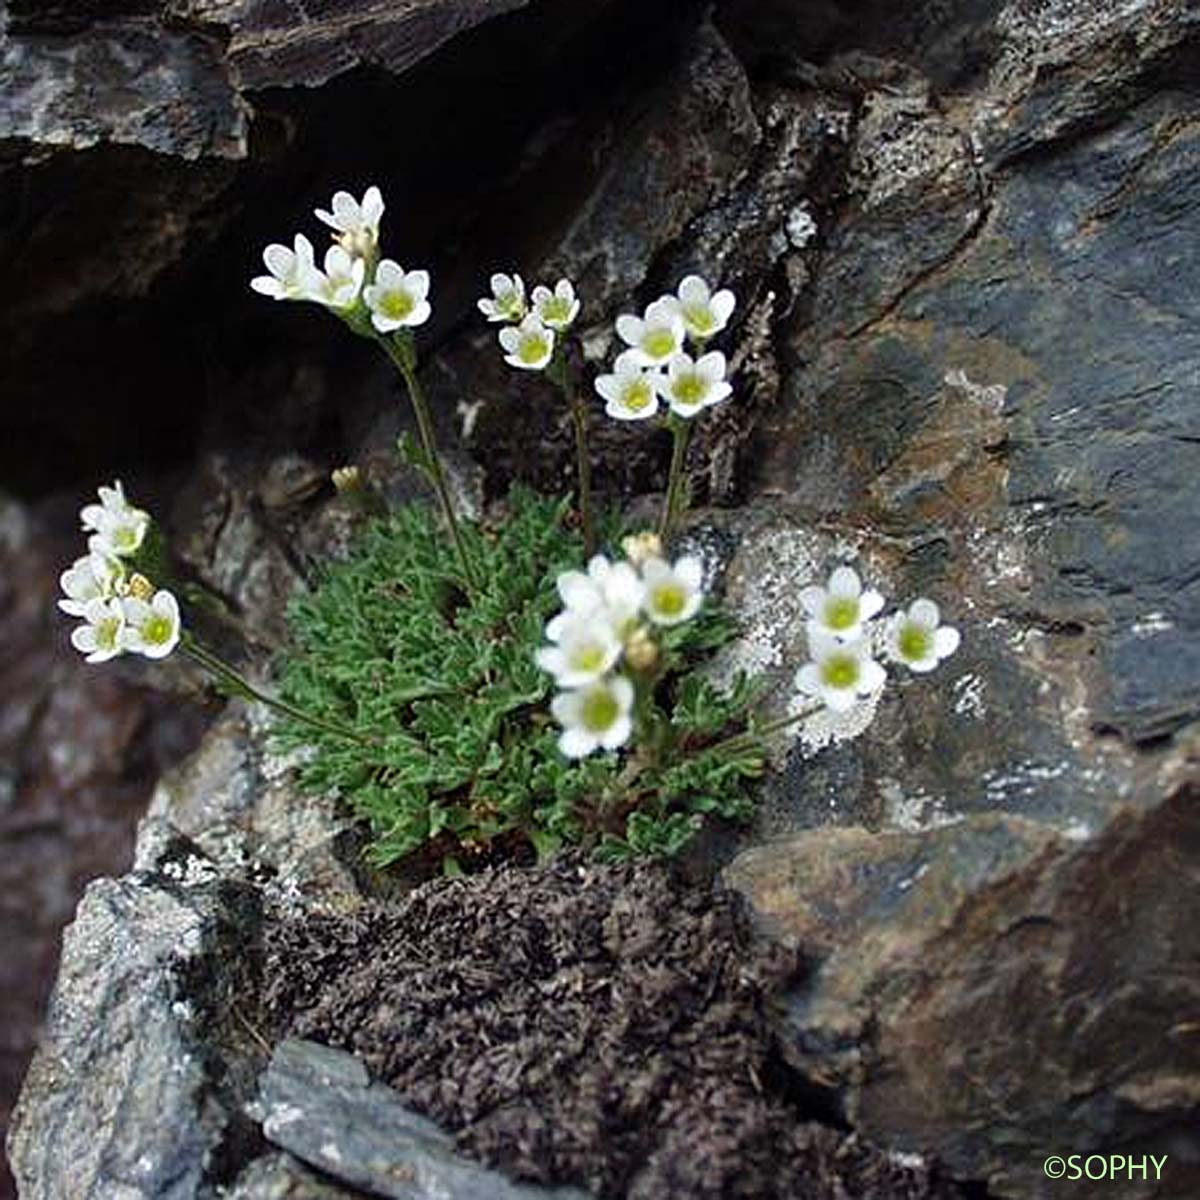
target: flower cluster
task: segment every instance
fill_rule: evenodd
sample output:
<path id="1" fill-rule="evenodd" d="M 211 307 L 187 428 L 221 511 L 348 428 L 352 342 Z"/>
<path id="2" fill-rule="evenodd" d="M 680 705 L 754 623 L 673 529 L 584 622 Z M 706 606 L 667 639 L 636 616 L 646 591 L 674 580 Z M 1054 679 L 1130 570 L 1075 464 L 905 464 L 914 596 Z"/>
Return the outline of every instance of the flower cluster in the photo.
<path id="1" fill-rule="evenodd" d="M 633 731 L 636 690 L 653 671 L 661 655 L 653 630 L 678 625 L 694 616 L 702 603 L 702 569 L 698 559 L 683 556 L 672 565 L 661 557 L 661 543 L 651 534 L 627 541 L 628 561 L 610 562 L 603 554 L 592 557 L 586 572 L 570 571 L 558 575 L 557 588 L 565 608 L 548 622 L 545 633 L 550 644 L 536 651 L 537 665 L 554 676 L 560 690 L 550 709 L 563 729 L 558 746 L 567 757 L 583 758 L 597 749 L 614 750 L 625 744 Z M 624 665 L 633 676 L 620 672 Z"/>
<path id="2" fill-rule="evenodd" d="M 665 295 L 652 302 L 640 317 L 625 313 L 616 319 L 616 333 L 627 348 L 616 357 L 612 372 L 598 376 L 593 386 L 606 403 L 606 414 L 620 420 L 644 420 L 657 415 L 661 400 L 675 415 L 687 419 L 727 398 L 731 393 L 725 356 L 720 351 L 704 351 L 708 341 L 726 327 L 736 304 L 733 293 L 725 288 L 714 293 L 704 279 L 694 274 L 682 280 L 675 295 Z M 696 357 L 686 352 L 689 342 Z"/>
<path id="3" fill-rule="evenodd" d="M 57 601 L 61 611 L 85 621 L 72 632 L 71 643 L 92 663 L 107 661 L 129 651 L 153 658 L 164 658 L 178 645 L 181 629 L 179 607 L 172 592 L 156 588 L 133 568 L 132 561 L 145 542 L 151 524 L 149 514 L 129 503 L 118 480 L 111 488 L 99 487 L 100 504 L 85 505 L 80 514 L 83 530 L 89 533 L 88 552 L 63 573 L 59 582 L 65 597 Z"/>
<path id="4" fill-rule="evenodd" d="M 571 280 L 560 278 L 553 290 L 543 285 L 534 286 L 531 297 L 532 304 L 527 303 L 524 284 L 520 275 L 496 273 L 490 279 L 492 295 L 478 300 L 477 305 L 489 322 L 505 324 L 497 336 L 507 363 L 514 368 L 537 371 L 546 368 L 553 358 L 556 342 L 573 324 L 580 311 L 580 303 Z"/>
<path id="5" fill-rule="evenodd" d="M 262 254 L 268 274 L 251 279 L 252 290 L 278 300 L 312 301 L 344 317 L 362 315 L 376 332 L 384 334 L 424 324 L 431 316 L 429 272 L 422 270 L 407 271 L 391 258 L 379 259 L 379 226 L 385 206 L 379 187 L 370 186 L 360 202 L 347 192 L 338 190 L 331 201 L 331 211 L 317 208 L 314 215 L 334 231 L 334 241 L 324 253 L 323 268 L 316 265 L 314 246 L 304 234 L 296 234 L 292 248 L 271 243 Z"/>
<path id="6" fill-rule="evenodd" d="M 959 647 L 960 635 L 956 629 L 940 624 L 940 612 L 933 602 L 923 598 L 881 622 L 876 620 L 885 603 L 878 591 L 865 590 L 855 570 L 844 566 L 834 569 L 825 587 L 813 586 L 803 589 L 799 598 L 808 616 L 807 627 L 810 661 L 797 672 L 796 686 L 835 712 L 846 712 L 860 700 L 879 692 L 886 682 L 886 671 L 875 658 L 877 653 L 916 672 L 929 672 Z"/>

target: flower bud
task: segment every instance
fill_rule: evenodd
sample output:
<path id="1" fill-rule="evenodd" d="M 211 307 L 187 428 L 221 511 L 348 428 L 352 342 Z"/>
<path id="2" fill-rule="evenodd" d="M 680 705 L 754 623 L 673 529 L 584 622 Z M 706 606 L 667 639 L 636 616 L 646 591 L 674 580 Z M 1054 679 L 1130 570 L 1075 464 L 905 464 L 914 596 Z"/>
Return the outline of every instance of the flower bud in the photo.
<path id="1" fill-rule="evenodd" d="M 149 601 L 155 594 L 155 587 L 144 575 L 135 572 L 128 580 L 125 591 L 125 595 L 138 600 Z"/>
<path id="2" fill-rule="evenodd" d="M 338 494 L 361 491 L 364 485 L 364 479 L 360 468 L 356 465 L 347 465 L 334 469 L 331 473 L 331 480 Z"/>
<path id="3" fill-rule="evenodd" d="M 641 672 L 649 671 L 657 665 L 660 655 L 659 646 L 645 626 L 637 626 L 627 638 L 624 648 L 625 658 L 632 669 Z"/>
<path id="4" fill-rule="evenodd" d="M 647 530 L 635 535 L 627 536 L 622 543 L 622 548 L 628 560 L 635 565 L 640 566 L 650 559 L 661 558 L 663 553 L 662 541 L 655 532 Z"/>

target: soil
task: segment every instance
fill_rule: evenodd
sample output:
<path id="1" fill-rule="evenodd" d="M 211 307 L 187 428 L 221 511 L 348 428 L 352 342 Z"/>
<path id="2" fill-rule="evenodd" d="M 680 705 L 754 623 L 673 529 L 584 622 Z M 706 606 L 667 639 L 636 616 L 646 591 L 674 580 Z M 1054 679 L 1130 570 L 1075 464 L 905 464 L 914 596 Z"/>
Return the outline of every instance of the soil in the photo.
<path id="1" fill-rule="evenodd" d="M 805 1090 L 782 1064 L 771 1022 L 783 991 L 801 976 L 804 965 L 782 948 L 754 936 L 732 894 L 687 881 L 666 866 L 601 866 L 566 857 L 536 870 L 500 869 L 465 879 L 427 883 L 396 904 L 371 903 L 348 915 L 308 915 L 270 924 L 265 939 L 264 1018 L 276 1035 L 307 1038 L 353 1052 L 412 1106 L 457 1133 L 463 1152 L 529 1181 L 584 1185 L 600 1196 L 647 1200 L 670 1197 L 911 1198 L 960 1196 L 959 1190 L 819 1119 Z"/>

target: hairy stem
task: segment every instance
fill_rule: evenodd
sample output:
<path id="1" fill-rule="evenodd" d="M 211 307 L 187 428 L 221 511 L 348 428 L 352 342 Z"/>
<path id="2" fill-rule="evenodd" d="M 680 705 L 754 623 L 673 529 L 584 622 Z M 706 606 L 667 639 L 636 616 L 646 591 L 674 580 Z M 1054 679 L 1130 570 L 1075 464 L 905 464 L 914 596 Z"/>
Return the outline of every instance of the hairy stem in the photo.
<path id="1" fill-rule="evenodd" d="M 679 515 L 680 500 L 684 481 L 686 457 L 692 434 L 692 421 L 679 418 L 673 415 L 670 422 L 674 440 L 668 485 L 658 527 L 658 535 L 665 544 L 668 540 Z"/>
<path id="2" fill-rule="evenodd" d="M 571 412 L 574 427 L 579 495 L 579 504 L 585 544 L 585 556 L 589 561 L 596 551 L 596 541 L 592 493 L 591 463 L 588 451 L 588 415 L 586 405 L 579 392 L 569 358 L 564 347 L 562 352 L 557 354 L 548 372 L 560 388 Z"/>
<path id="3" fill-rule="evenodd" d="M 345 726 L 314 716 L 291 704 L 258 689 L 233 667 L 198 643 L 195 638 L 189 636 L 182 642 L 182 649 L 194 660 L 244 698 L 260 702 L 280 713 L 309 726 L 353 741 L 360 745 L 367 746 L 371 744 L 368 739 Z"/>
<path id="4" fill-rule="evenodd" d="M 425 459 L 447 523 L 456 547 L 465 580 L 470 587 L 478 590 L 479 580 L 467 551 L 451 498 L 437 449 L 433 426 L 427 402 L 417 377 L 415 348 L 410 334 L 405 331 L 393 338 L 380 336 L 376 338 L 403 375 L 417 422 Z"/>
<path id="5" fill-rule="evenodd" d="M 729 737 L 712 745 L 696 748 L 692 753 L 727 752 L 754 748 L 762 744 L 763 739 L 774 733 L 787 728 L 813 715 L 824 706 L 818 702 L 796 713 L 774 719 L 759 727 Z"/>

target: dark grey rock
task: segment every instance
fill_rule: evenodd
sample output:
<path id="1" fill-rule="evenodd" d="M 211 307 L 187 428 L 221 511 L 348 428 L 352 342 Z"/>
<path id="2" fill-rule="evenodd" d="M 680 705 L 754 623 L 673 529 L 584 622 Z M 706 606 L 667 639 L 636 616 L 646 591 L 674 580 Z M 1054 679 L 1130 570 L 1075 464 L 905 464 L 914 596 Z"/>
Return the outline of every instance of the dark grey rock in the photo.
<path id="1" fill-rule="evenodd" d="M 1200 852 L 1200 810 L 1195 783 L 1171 793 L 1153 811 L 1122 813 L 1100 836 L 1083 844 L 1055 837 L 1043 825 L 1005 816 L 982 816 L 924 835 L 824 829 L 749 851 L 728 871 L 729 881 L 745 891 L 775 933 L 822 956 L 819 977 L 790 1006 L 785 1054 L 799 1067 L 827 1083 L 840 1080 L 854 1127 L 901 1150 L 936 1154 L 958 1177 L 986 1179 L 990 1195 L 1050 1199 L 1064 1186 L 1042 1171 L 1047 1155 L 1123 1153 L 1167 1157 L 1160 1179 L 1125 1176 L 1107 1181 L 1105 1192 L 1123 1198 L 1191 1196 L 1200 1184 L 1200 1144 L 1195 1117 L 1200 1101 L 1200 1055 L 1188 1017 L 1200 999 L 1200 929 L 1179 897 L 1179 886 L 1192 887 Z"/>
<path id="2" fill-rule="evenodd" d="M 606 167 L 543 269 L 552 277 L 559 272 L 572 278 L 589 300 L 589 315 L 596 316 L 630 300 L 643 281 L 656 254 L 680 235 L 689 221 L 725 195 L 745 175 L 762 135 L 752 106 L 746 73 L 715 28 L 707 24 L 699 27 L 682 62 L 639 102 L 640 114 L 625 127 L 623 115 L 611 130 Z"/>
<path id="3" fill-rule="evenodd" d="M 0 141 L 15 140 L 40 149 L 82 149 L 104 142 L 137 146 L 189 160 L 205 157 L 240 158 L 246 155 L 250 107 L 228 80 L 227 70 L 213 40 L 166 28 L 156 20 L 130 18 L 101 22 L 72 34 L 0 37 L 0 52 L 6 87 L 0 109 Z"/>
<path id="4" fill-rule="evenodd" d="M 456 1155 L 453 1137 L 428 1120 L 406 1109 L 393 1089 L 371 1081 L 365 1068 L 352 1054 L 293 1039 L 279 1044 L 262 1079 L 258 1109 L 267 1138 L 328 1174 L 374 1195 L 400 1200 L 540 1200 L 585 1200 L 587 1194 L 573 1189 L 547 1189 L 517 1184 L 498 1173 Z"/>
<path id="5" fill-rule="evenodd" d="M 258 906 L 252 892 L 219 875 L 213 862 L 164 826 L 150 825 L 143 831 L 145 869 L 119 880 L 101 879 L 90 885 L 64 938 L 61 966 L 42 1041 L 29 1070 L 8 1138 L 8 1154 L 23 1200 L 64 1200 L 78 1196 L 117 1200 L 188 1200 L 213 1193 L 206 1183 L 249 1128 L 233 1098 L 235 1074 L 220 1068 L 217 1027 L 229 1017 L 243 983 L 237 970 L 256 928 Z"/>

